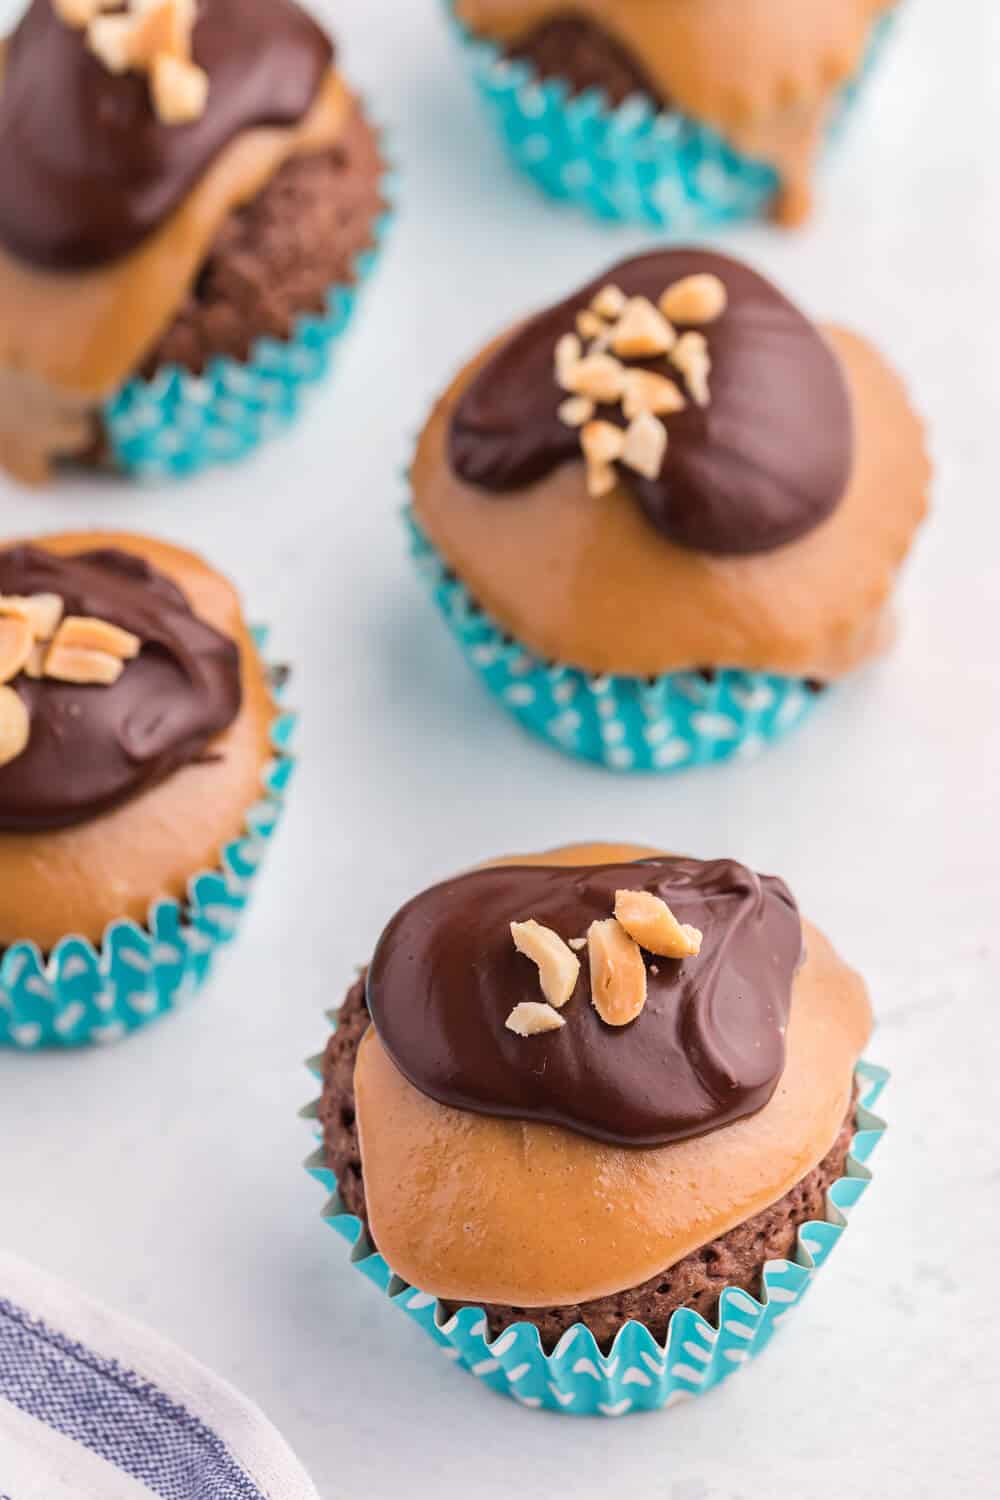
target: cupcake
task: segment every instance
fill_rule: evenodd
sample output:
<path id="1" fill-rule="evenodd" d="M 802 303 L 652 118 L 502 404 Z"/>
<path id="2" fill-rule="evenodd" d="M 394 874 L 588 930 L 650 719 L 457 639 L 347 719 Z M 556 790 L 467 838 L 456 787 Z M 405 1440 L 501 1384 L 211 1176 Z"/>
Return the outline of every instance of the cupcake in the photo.
<path id="1" fill-rule="evenodd" d="M 754 751 L 805 718 L 820 691 L 885 648 L 891 633 L 888 603 L 895 577 L 925 510 L 929 471 L 922 429 L 898 377 L 866 340 L 837 327 L 818 328 L 775 288 L 744 264 L 701 249 L 672 249 L 630 260 L 499 338 L 461 372 L 431 414 L 412 463 L 411 527 L 416 557 L 463 652 L 494 695 L 527 727 L 575 755 L 621 769 L 672 769 Z"/>
<path id="2" fill-rule="evenodd" d="M 276 711 L 271 676 L 261 659 L 232 585 L 192 553 L 142 536 L 88 532 L 9 543 L 0 550 L 0 984 L 0 1043 L 23 1047 L 114 1039 L 182 1001 L 206 978 L 218 947 L 232 937 L 278 815 L 291 761 L 274 752 L 287 742 L 291 722 Z"/>
<path id="3" fill-rule="evenodd" d="M 867 1111 L 885 1076 L 859 1060 L 872 1023 L 865 986 L 799 912 L 787 885 L 729 860 L 698 861 L 622 845 L 581 845 L 483 867 L 419 894 L 388 923 L 365 975 L 351 987 L 317 1071 L 323 1081 L 317 1116 L 323 1142 L 309 1166 L 335 1190 L 325 1215 L 355 1245 L 353 1260 L 472 1373 L 530 1406 L 615 1415 L 702 1393 L 761 1350 L 835 1243 L 868 1175 L 862 1164 L 882 1125 Z"/>
<path id="4" fill-rule="evenodd" d="M 839 126 L 879 53 L 899 0 L 819 0 L 790 12 L 765 0 L 514 0 L 445 0 L 481 94 L 514 161 L 550 195 L 571 201 L 602 218 L 638 221 L 684 232 L 721 221 L 767 214 L 786 226 L 800 224 L 810 213 L 813 174 L 824 144 Z"/>
<path id="5" fill-rule="evenodd" d="M 4 46 L 0 119 L 0 465 L 25 481 L 42 481 L 55 460 L 107 461 L 122 469 L 153 476 L 189 473 L 207 462 L 239 457 L 297 411 L 302 387 L 325 371 L 331 346 L 349 318 L 385 212 L 378 138 L 337 67 L 328 36 L 291 0 L 34 0 Z"/>

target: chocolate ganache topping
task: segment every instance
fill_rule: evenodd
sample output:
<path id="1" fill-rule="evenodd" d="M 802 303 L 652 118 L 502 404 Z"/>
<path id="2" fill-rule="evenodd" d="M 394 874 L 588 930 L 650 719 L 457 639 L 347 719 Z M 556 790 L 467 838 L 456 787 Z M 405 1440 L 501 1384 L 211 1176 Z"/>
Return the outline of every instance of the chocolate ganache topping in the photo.
<path id="1" fill-rule="evenodd" d="M 764 278 L 737 261 L 699 249 L 657 251 L 626 262 L 517 329 L 482 366 L 459 400 L 450 431 L 450 462 L 459 479 L 501 497 L 547 477 L 557 466 L 580 459 L 582 435 L 559 414 L 567 395 L 553 376 L 553 351 L 606 285 L 656 304 L 669 286 L 688 277 L 717 277 L 725 287 L 726 310 L 696 331 L 708 343 L 710 398 L 700 404 L 690 381 L 670 356 L 639 359 L 638 367 L 666 377 L 682 390 L 684 408 L 662 416 L 669 443 L 654 478 L 618 461 L 617 476 L 631 487 L 652 524 L 675 544 L 715 554 L 752 554 L 774 549 L 808 533 L 831 514 L 845 494 L 853 462 L 853 423 L 848 388 L 838 360 L 816 326 Z M 621 406 L 597 403 L 597 419 L 625 427 Z M 683 334 L 684 322 L 676 319 L 676 333 Z"/>
<path id="2" fill-rule="evenodd" d="M 34 0 L 7 43 L 0 93 L 0 240 L 10 252 L 33 264 L 62 270 L 103 264 L 130 251 L 165 220 L 229 141 L 245 129 L 261 126 L 294 126 L 307 114 L 332 59 L 332 45 L 324 33 L 292 0 L 198 0 L 192 58 L 208 74 L 209 90 L 203 115 L 189 124 L 163 124 L 151 105 L 147 79 L 134 71 L 114 75 L 88 50 L 85 33 L 62 21 L 50 0 Z"/>
<path id="3" fill-rule="evenodd" d="M 6 596 L 59 595 L 66 616 L 92 617 L 132 633 L 142 642 L 137 657 L 126 662 L 116 682 L 75 683 L 19 674 L 10 685 L 27 707 L 31 731 L 24 751 L 0 767 L 0 831 L 30 831 L 85 822 L 200 755 L 210 740 L 234 720 L 242 704 L 238 645 L 196 617 L 182 593 L 170 580 L 133 554 L 111 548 L 61 557 L 27 543 L 0 551 L 0 593 Z"/>
<path id="4" fill-rule="evenodd" d="M 368 1004 L 378 1036 L 397 1067 L 420 1091 L 444 1104 L 476 1112 L 556 1124 L 593 1138 L 628 1146 L 654 1146 L 701 1134 L 760 1109 L 770 1098 L 782 1074 L 792 983 L 804 951 L 797 904 L 783 883 L 728 860 L 707 862 L 667 857 L 632 863 L 573 868 L 521 866 L 484 869 L 436 886 L 407 904 L 388 926 L 376 949 L 367 980 Z M 703 932 L 701 954 L 683 961 L 647 956 L 647 1002 L 635 1021 L 619 1029 L 607 1026 L 592 1005 L 587 952 L 580 950 L 581 973 L 560 1029 L 526 1039 L 504 1027 L 513 1005 L 540 1000 L 538 969 L 511 943 L 510 922 L 534 919 L 567 940 L 584 937 L 592 921 L 608 918 L 618 889 L 645 890 L 665 900 L 679 920 Z"/>

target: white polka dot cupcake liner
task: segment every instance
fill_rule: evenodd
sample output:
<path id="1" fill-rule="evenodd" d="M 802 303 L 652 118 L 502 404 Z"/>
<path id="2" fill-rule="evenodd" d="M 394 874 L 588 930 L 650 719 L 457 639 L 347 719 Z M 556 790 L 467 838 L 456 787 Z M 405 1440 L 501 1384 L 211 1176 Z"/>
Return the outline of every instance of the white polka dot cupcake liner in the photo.
<path id="1" fill-rule="evenodd" d="M 118 1041 L 187 1002 L 202 989 L 212 973 L 218 953 L 235 939 L 266 853 L 279 824 L 294 766 L 292 742 L 297 716 L 286 712 L 277 715 L 270 730 L 274 756 L 262 774 L 262 799 L 247 811 L 244 834 L 221 850 L 218 867 L 192 876 L 185 901 L 161 900 L 152 905 L 146 925 L 123 919 L 110 923 L 99 946 L 79 935 L 66 935 L 46 954 L 33 942 L 15 942 L 4 950 L 0 959 L 0 1046 L 24 1051 L 78 1047 Z M 273 692 L 280 695 L 285 672 L 272 668 Z M 259 627 L 252 632 L 258 649 L 263 650 L 268 633 Z"/>
<path id="2" fill-rule="evenodd" d="M 638 93 L 613 109 L 602 92 L 592 89 L 570 98 L 565 82 L 542 79 L 530 63 L 507 58 L 495 43 L 473 36 L 458 18 L 456 0 L 444 0 L 473 81 L 515 166 L 526 172 L 548 196 L 570 202 L 601 219 L 641 223 L 677 233 L 697 231 L 738 219 L 756 218 L 766 213 L 781 186 L 774 168 L 736 152 L 716 130 L 676 111 L 659 109 L 654 100 Z M 838 136 L 865 82 L 876 67 L 895 17 L 891 11 L 875 23 L 863 65 L 842 91 L 830 126 L 830 139 Z"/>
<path id="3" fill-rule="evenodd" d="M 793 1258 L 767 1262 L 757 1297 L 737 1286 L 723 1289 L 716 1318 L 710 1321 L 688 1307 L 674 1311 L 662 1343 L 643 1325 L 631 1320 L 622 1327 L 609 1350 L 602 1351 L 589 1328 L 580 1322 L 564 1332 L 551 1354 L 544 1351 L 536 1326 L 519 1322 L 491 1340 L 484 1309 L 470 1306 L 449 1314 L 438 1299 L 397 1277 L 372 1242 L 360 1220 L 346 1209 L 321 1143 L 304 1164 L 329 1195 L 321 1217 L 350 1247 L 350 1263 L 422 1328 L 445 1357 L 494 1390 L 527 1407 L 577 1415 L 614 1417 L 668 1407 L 707 1393 L 761 1353 L 800 1302 L 844 1233 L 850 1213 L 873 1179 L 867 1164 L 887 1125 L 873 1110 L 890 1074 L 884 1069 L 862 1060 L 856 1067 L 855 1127 L 844 1175 L 827 1189 L 824 1219 L 806 1222 L 799 1229 Z M 322 1079 L 322 1054 L 307 1064 L 315 1078 Z M 303 1118 L 318 1121 L 318 1101 L 302 1110 Z"/>
<path id="4" fill-rule="evenodd" d="M 387 210 L 373 224 L 374 246 L 355 258 L 353 282 L 330 288 L 323 313 L 298 316 L 289 339 L 257 338 L 246 362 L 223 356 L 213 358 L 200 376 L 176 364 L 165 365 L 151 379 L 131 378 L 105 404 L 101 415 L 111 463 L 136 478 L 153 481 L 186 477 L 214 464 L 234 462 L 249 455 L 259 444 L 286 428 L 299 415 L 307 391 L 329 373 L 336 345 L 351 323 L 365 284 L 375 268 L 393 215 Z"/>
<path id="5" fill-rule="evenodd" d="M 620 772 L 668 772 L 726 761 L 732 757 L 751 758 L 805 721 L 818 700 L 817 688 L 806 679 L 729 669 L 672 673 L 653 678 L 590 674 L 569 666 L 543 661 L 505 633 L 486 616 L 440 556 L 407 508 L 405 513 L 415 563 L 457 644 L 485 687 L 523 727 L 564 752 Z"/>

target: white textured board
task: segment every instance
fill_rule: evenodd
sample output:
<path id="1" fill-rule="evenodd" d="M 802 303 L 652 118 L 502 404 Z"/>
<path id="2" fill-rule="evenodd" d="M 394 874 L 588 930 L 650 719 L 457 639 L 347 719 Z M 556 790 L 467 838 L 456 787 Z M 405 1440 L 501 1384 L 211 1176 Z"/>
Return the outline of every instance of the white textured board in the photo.
<path id="1" fill-rule="evenodd" d="M 757 227 L 719 241 L 772 274 L 813 313 L 870 331 L 905 372 L 933 427 L 937 506 L 902 588 L 903 630 L 894 656 L 830 698 L 798 736 L 752 763 L 665 780 L 625 779 L 571 762 L 531 741 L 479 690 L 410 571 L 398 516 L 408 446 L 428 403 L 461 360 L 501 325 L 649 241 L 640 232 L 607 232 L 547 204 L 509 171 L 476 109 L 435 0 L 342 0 L 331 5 L 348 66 L 387 125 L 401 170 L 402 213 L 331 386 L 311 401 L 304 422 L 243 467 L 147 494 L 102 478 L 67 480 L 40 496 L 0 486 L 3 533 L 88 524 L 146 528 L 206 551 L 237 577 L 255 618 L 273 622 L 272 651 L 297 663 L 288 703 L 303 710 L 298 781 L 243 936 L 203 998 L 129 1042 L 81 1056 L 0 1057 L 0 1241 L 163 1331 L 255 1399 L 281 1428 L 326 1497 L 519 1499 L 762 1500 L 798 1492 L 814 1499 L 987 1500 L 1000 1467 L 996 1398 L 1000 1325 L 982 1277 L 998 1232 L 997 1078 L 1000 1074 L 1000 357 L 1000 214 L 994 156 L 1000 139 L 1000 10 L 989 0 L 909 0 L 899 39 L 825 182 L 816 222 L 795 238 Z M 502 1402 L 448 1362 L 342 1260 L 300 1162 L 312 1142 L 296 1111 L 314 1090 L 301 1062 L 325 1041 L 330 971 L 348 982 L 390 913 L 421 885 L 491 853 L 587 837 L 621 838 L 743 859 L 788 878 L 808 912 L 870 980 L 881 1026 L 869 1054 L 894 1071 L 875 1181 L 830 1268 L 760 1362 L 706 1400 L 647 1418 L 572 1423 Z M 876 1256 L 895 1263 L 888 1298 L 870 1269 Z"/>

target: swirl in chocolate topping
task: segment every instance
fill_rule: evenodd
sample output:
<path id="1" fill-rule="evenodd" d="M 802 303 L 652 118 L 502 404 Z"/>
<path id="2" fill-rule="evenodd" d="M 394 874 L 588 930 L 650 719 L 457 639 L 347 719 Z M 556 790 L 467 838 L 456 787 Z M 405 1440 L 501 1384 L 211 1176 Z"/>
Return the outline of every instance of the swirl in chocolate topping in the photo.
<path id="1" fill-rule="evenodd" d="M 423 1093 L 447 1105 L 482 1113 L 557 1124 L 597 1139 L 628 1146 L 654 1146 L 701 1134 L 756 1111 L 770 1099 L 783 1070 L 792 983 L 804 951 L 801 924 L 795 901 L 783 883 L 728 860 L 707 862 L 667 857 L 632 863 L 577 868 L 499 867 L 478 871 L 434 887 L 407 904 L 385 929 L 366 981 L 368 1004 L 379 1038 L 402 1073 Z M 610 916 L 617 889 L 648 890 L 666 901 L 680 921 L 702 929 L 701 955 L 684 961 L 647 957 L 648 1002 L 634 1023 L 618 1031 L 603 1024 L 592 1004 L 586 950 L 580 952 L 581 974 L 560 1030 L 525 1040 L 505 1028 L 505 1019 L 515 1004 L 541 1000 L 537 968 L 513 948 L 509 923 L 533 918 L 568 940 L 584 936 L 592 921 Z"/>
<path id="2" fill-rule="evenodd" d="M 522 491 L 564 463 L 580 460 L 580 434 L 560 420 L 558 409 L 565 396 L 553 377 L 553 351 L 561 336 L 574 330 L 576 316 L 607 283 L 655 303 L 669 285 L 692 274 L 713 273 L 725 286 L 729 304 L 721 317 L 703 328 L 711 360 L 711 399 L 704 407 L 689 398 L 684 409 L 664 418 L 670 442 L 659 476 L 651 480 L 619 464 L 618 475 L 633 490 L 652 524 L 673 543 L 714 554 L 749 554 L 771 550 L 806 534 L 830 516 L 846 492 L 853 461 L 853 426 L 848 386 L 838 361 L 818 329 L 763 277 L 734 260 L 698 249 L 661 250 L 624 263 L 514 331 L 480 369 L 460 399 L 450 430 L 450 462 L 459 479 L 500 497 Z M 666 357 L 640 363 L 682 384 L 678 372 Z M 596 415 L 623 427 L 620 407 L 600 406 Z"/>
<path id="3" fill-rule="evenodd" d="M 330 63 L 333 49 L 323 30 L 291 0 L 199 0 L 193 38 L 193 58 L 209 75 L 208 101 L 203 116 L 188 125 L 164 125 L 151 107 L 147 79 L 136 72 L 114 75 L 87 49 L 85 33 L 61 21 L 50 0 L 35 0 L 8 42 L 0 88 L 0 240 L 12 253 L 35 265 L 64 269 L 104 264 L 134 248 L 169 216 L 222 149 L 241 131 L 258 126 L 294 126 L 307 114 Z"/>
<path id="4" fill-rule="evenodd" d="M 113 685 L 80 685 L 19 675 L 11 685 L 29 709 L 30 734 L 26 750 L 0 768 L 0 831 L 33 831 L 70 825 L 94 817 L 199 756 L 213 737 L 233 722 L 241 706 L 240 660 L 237 644 L 196 617 L 179 588 L 140 558 L 111 548 L 63 557 L 26 543 L 0 551 L 0 593 L 7 595 L 58 594 L 68 615 L 93 616 L 138 635 L 143 646 Z"/>

